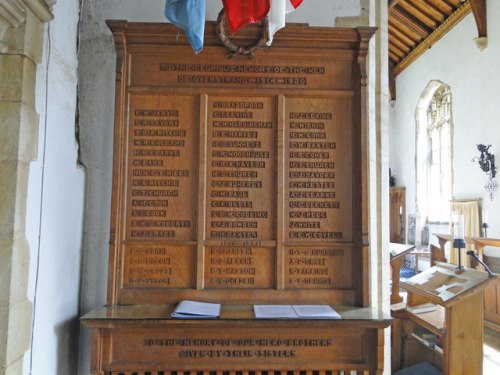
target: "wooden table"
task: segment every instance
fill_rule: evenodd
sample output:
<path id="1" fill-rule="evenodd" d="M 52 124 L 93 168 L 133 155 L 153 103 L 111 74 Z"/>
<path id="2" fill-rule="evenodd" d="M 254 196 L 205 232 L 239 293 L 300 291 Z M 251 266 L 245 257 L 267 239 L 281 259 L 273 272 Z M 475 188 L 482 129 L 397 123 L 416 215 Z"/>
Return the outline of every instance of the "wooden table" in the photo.
<path id="1" fill-rule="evenodd" d="M 392 304 L 398 303 L 403 301 L 403 298 L 399 295 L 399 291 L 400 271 L 404 259 L 404 255 L 412 251 L 415 247 L 415 245 L 407 244 L 390 243 L 389 250 L 390 248 L 390 263 L 392 271 L 392 284 L 390 302 Z"/>
<path id="2" fill-rule="evenodd" d="M 359 373 L 382 374 L 384 358 L 384 338 L 383 329 L 392 324 L 390 316 L 372 308 L 361 308 L 342 306 L 333 306 L 343 318 L 322 320 L 290 319 L 256 319 L 251 305 L 223 305 L 220 319 L 200 320 L 170 318 L 174 306 L 144 305 L 104 307 L 93 311 L 82 318 L 83 324 L 92 330 L 93 350 L 91 360 L 91 374 L 112 375 L 134 373 L 169 374 L 173 371 L 195 374 L 200 371 L 227 371 L 231 374 L 241 371 L 253 371 L 257 374 L 273 371 L 284 373 L 288 371 L 331 371 L 334 375 L 344 371 L 355 371 Z"/>

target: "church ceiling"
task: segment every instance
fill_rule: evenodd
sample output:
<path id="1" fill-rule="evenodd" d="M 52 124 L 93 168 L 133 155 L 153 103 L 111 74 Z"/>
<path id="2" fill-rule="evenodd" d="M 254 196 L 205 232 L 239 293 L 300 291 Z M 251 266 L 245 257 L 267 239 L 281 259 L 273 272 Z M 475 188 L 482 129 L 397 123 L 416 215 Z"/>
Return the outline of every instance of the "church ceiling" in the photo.
<path id="1" fill-rule="evenodd" d="M 469 1 L 459 0 L 389 0 L 389 19 L 388 23 L 389 43 L 389 62 L 395 77 L 412 62 L 429 48 L 466 15 L 470 12 L 470 6 Z"/>

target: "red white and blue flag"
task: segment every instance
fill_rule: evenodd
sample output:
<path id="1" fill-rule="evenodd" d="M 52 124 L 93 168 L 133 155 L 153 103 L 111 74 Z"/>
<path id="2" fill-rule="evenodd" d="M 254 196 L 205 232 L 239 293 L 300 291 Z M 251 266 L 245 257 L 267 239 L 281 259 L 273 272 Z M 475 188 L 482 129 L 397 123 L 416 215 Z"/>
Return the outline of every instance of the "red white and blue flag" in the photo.
<path id="1" fill-rule="evenodd" d="M 233 33 L 237 32 L 242 27 L 248 24 L 259 22 L 268 15 L 270 8 L 270 0 L 223 0 L 223 4 L 225 9 L 226 17 L 230 28 Z"/>
<path id="2" fill-rule="evenodd" d="M 269 39 L 266 45 L 270 46 L 273 40 L 274 34 L 279 30 L 285 26 L 285 18 L 287 14 L 293 11 L 300 6 L 303 0 L 271 0 L 270 9 L 268 14 L 269 28 Z"/>
<path id="3" fill-rule="evenodd" d="M 267 44 L 271 45 L 275 33 L 285 26 L 285 19 L 286 15 L 296 9 L 301 4 L 303 0 L 222 0 L 225 10 L 226 16 L 230 29 L 234 33 L 247 24 L 259 22 L 267 16 L 269 21 L 269 39 Z M 184 30 L 191 45 L 195 52 L 198 53 L 202 50 L 204 41 L 205 14 L 206 0 L 166 0 L 165 11 L 165 16 L 174 24 Z"/>

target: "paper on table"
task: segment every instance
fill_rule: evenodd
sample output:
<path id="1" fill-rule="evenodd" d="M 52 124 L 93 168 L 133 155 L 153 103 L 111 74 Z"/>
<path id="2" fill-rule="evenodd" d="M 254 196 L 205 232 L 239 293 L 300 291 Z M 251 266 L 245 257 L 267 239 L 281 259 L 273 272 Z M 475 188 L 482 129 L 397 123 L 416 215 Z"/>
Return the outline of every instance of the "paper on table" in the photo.
<path id="1" fill-rule="evenodd" d="M 177 306 L 171 316 L 175 318 L 196 319 L 208 319 L 215 318 L 219 317 L 220 313 L 221 305 L 214 303 L 209 303 L 186 300 L 182 300 Z"/>
<path id="2" fill-rule="evenodd" d="M 254 309 L 256 318 L 281 318 L 304 319 L 340 319 L 341 317 L 331 306 L 327 305 L 254 305 Z"/>
<path id="3" fill-rule="evenodd" d="M 291 305 L 254 305 L 254 310 L 256 318 L 297 318 L 297 315 Z"/>
<path id="4" fill-rule="evenodd" d="M 331 306 L 327 305 L 292 305 L 292 306 L 296 313 L 299 318 L 320 319 L 340 319 L 341 317 Z"/>

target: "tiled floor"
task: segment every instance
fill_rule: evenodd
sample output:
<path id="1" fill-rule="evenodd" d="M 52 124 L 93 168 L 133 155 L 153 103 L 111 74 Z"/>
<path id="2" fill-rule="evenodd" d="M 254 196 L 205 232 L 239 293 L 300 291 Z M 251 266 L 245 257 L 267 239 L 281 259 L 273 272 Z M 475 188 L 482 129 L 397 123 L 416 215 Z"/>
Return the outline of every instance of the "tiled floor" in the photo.
<path id="1" fill-rule="evenodd" d="M 483 361 L 483 375 L 496 375 L 500 374 L 500 332 L 485 328 L 484 332 Z"/>

